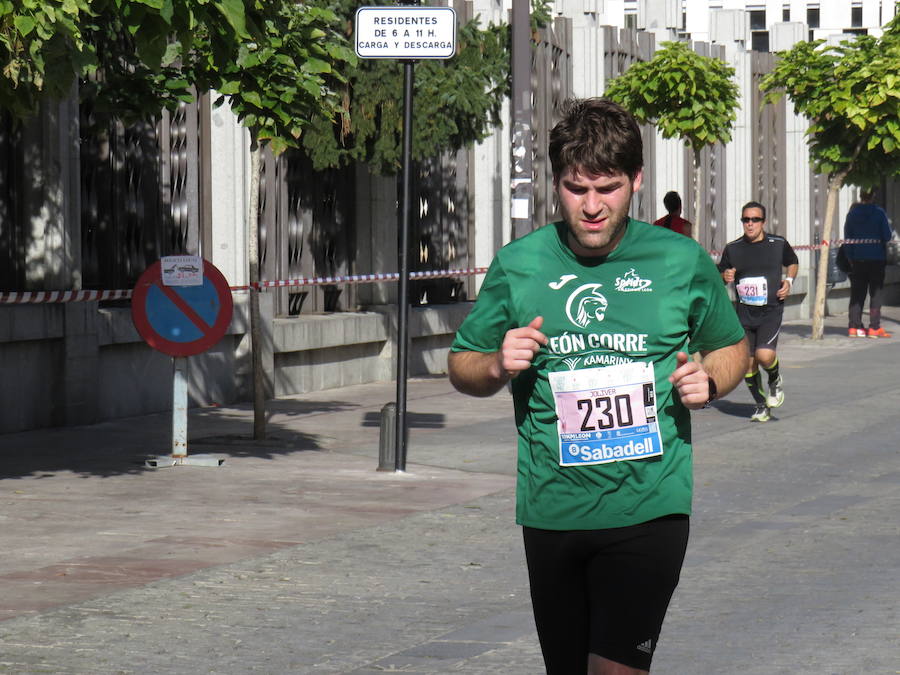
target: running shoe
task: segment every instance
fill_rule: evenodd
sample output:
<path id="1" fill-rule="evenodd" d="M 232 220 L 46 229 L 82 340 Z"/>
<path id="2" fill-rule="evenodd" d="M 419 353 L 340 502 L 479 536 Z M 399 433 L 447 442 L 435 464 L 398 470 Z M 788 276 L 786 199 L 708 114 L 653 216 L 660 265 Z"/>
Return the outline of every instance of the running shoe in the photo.
<path id="1" fill-rule="evenodd" d="M 863 337 L 867 336 L 866 330 L 861 328 L 848 328 L 848 337 L 852 338 Z"/>
<path id="2" fill-rule="evenodd" d="M 774 382 L 769 381 L 769 394 L 767 398 L 767 406 L 770 408 L 776 408 L 782 405 L 785 397 L 783 389 L 783 380 L 780 374 Z"/>
<path id="3" fill-rule="evenodd" d="M 888 338 L 892 337 L 892 334 L 887 332 L 884 328 L 880 328 L 876 329 L 868 328 L 868 338 Z"/>
<path id="4" fill-rule="evenodd" d="M 755 411 L 749 420 L 756 422 L 766 422 L 770 420 L 769 408 L 765 405 L 761 404 L 757 405 Z"/>

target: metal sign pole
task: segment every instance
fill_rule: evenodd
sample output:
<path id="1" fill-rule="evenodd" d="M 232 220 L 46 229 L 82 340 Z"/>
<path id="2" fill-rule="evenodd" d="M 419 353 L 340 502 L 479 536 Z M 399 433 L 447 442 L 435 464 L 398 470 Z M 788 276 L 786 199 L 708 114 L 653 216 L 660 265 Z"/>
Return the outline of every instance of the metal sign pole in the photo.
<path id="1" fill-rule="evenodd" d="M 403 124 L 401 217 L 398 224 L 399 272 L 397 327 L 397 369 L 396 408 L 393 444 L 389 443 L 382 427 L 382 446 L 392 445 L 394 452 L 394 468 L 396 472 L 405 472 L 407 447 L 407 387 L 409 332 L 408 324 L 409 310 L 408 292 L 409 270 L 409 232 L 412 208 L 412 129 L 414 65 L 418 59 L 451 59 L 456 52 L 457 22 L 455 10 L 450 7 L 419 7 L 420 0 L 398 0 L 398 6 L 359 7 L 356 14 L 355 29 L 355 52 L 360 59 L 399 59 L 404 65 L 404 107 Z M 382 415 L 382 425 L 392 412 L 386 405 Z"/>
<path id="2" fill-rule="evenodd" d="M 173 414 L 172 431 L 172 457 L 177 460 L 187 457 L 187 426 L 188 422 L 187 415 L 188 401 L 187 388 L 187 357 L 173 357 L 174 366 L 173 387 L 173 403 L 172 410 Z"/>
<path id="3" fill-rule="evenodd" d="M 159 456 L 145 460 L 145 465 L 149 468 L 161 468 L 184 465 L 203 466 L 221 466 L 225 460 L 209 454 L 202 454 L 189 457 L 187 452 L 188 406 L 188 362 L 187 357 L 175 356 L 173 360 L 172 434 L 172 451 L 170 456 Z"/>
<path id="4" fill-rule="evenodd" d="M 407 439 L 406 427 L 407 419 L 408 327 L 409 306 L 408 295 L 409 262 L 408 257 L 409 237 L 412 203 L 411 187 L 412 183 L 412 127 L 414 70 L 415 60 L 404 61 L 404 103 L 402 165 L 402 212 L 399 236 L 399 258 L 400 270 L 398 306 L 398 332 L 396 414 L 395 449 L 395 471 L 402 472 L 406 469 Z"/>

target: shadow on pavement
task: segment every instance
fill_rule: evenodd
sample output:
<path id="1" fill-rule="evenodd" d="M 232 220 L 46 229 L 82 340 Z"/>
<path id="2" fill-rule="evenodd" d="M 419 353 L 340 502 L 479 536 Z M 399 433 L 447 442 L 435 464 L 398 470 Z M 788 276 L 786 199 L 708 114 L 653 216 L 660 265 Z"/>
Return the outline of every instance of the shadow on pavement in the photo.
<path id="1" fill-rule="evenodd" d="M 145 466 L 146 459 L 171 454 L 172 419 L 170 411 L 156 414 L 77 427 L 63 427 L 0 435 L 0 479 L 51 478 L 60 473 L 73 473 L 85 478 L 137 474 L 158 470 Z M 192 409 L 189 413 L 187 454 L 212 454 L 222 457 L 271 459 L 293 453 L 324 450 L 323 440 L 330 426 L 323 414 L 354 411 L 360 405 L 341 401 L 274 400 L 267 402 L 266 439 L 253 440 L 252 406 L 242 404 L 225 408 Z M 304 430 L 297 430 L 298 419 L 309 417 L 309 423 Z M 356 424 L 361 428 L 368 423 L 360 419 Z"/>
<path id="2" fill-rule="evenodd" d="M 721 399 L 713 402 L 710 406 L 724 414 L 737 417 L 741 417 L 749 419 L 755 409 L 754 403 L 743 403 L 733 402 L 726 399 Z"/>
<path id="3" fill-rule="evenodd" d="M 408 428 L 437 429 L 442 429 L 446 427 L 446 416 L 441 413 L 420 413 L 408 411 L 406 419 Z M 367 412 L 363 419 L 362 426 L 369 427 L 380 427 L 381 421 L 381 412 Z"/>
<path id="4" fill-rule="evenodd" d="M 807 324 L 783 324 L 781 328 L 781 333 L 787 335 L 804 338 L 810 338 L 812 331 L 811 325 Z M 824 325 L 823 330 L 823 336 L 846 336 L 846 327 L 842 326 Z"/>

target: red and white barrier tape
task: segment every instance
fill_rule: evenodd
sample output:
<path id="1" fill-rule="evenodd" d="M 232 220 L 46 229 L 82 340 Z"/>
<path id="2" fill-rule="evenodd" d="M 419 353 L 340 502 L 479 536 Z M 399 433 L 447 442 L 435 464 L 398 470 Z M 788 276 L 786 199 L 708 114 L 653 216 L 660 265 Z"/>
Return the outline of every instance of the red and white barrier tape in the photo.
<path id="1" fill-rule="evenodd" d="M 131 299 L 132 290 L 116 290 L 108 291 L 86 290 L 84 291 L 50 291 L 0 292 L 0 304 L 27 304 L 58 303 L 100 300 Z M 384 273 L 327 277 L 307 278 L 259 282 L 256 286 L 261 289 L 284 287 L 302 287 L 328 285 L 373 283 L 399 280 L 400 273 Z M 482 274 L 487 271 L 487 267 L 451 270 L 410 272 L 409 280 L 444 278 Z M 249 285 L 229 287 L 232 292 L 249 291 Z"/>
<path id="2" fill-rule="evenodd" d="M 0 292 L 0 304 L 60 303 L 99 300 L 129 299 L 132 294 L 132 290 L 116 290 L 108 291 L 84 290 L 82 291 L 50 291 Z"/>
<path id="3" fill-rule="evenodd" d="M 339 284 L 356 284 L 389 281 L 396 281 L 400 279 L 400 273 L 384 273 L 378 274 L 353 275 L 334 277 L 304 278 L 285 280 L 259 282 L 258 288 L 330 285 Z M 410 280 L 437 278 L 445 278 L 457 276 L 465 276 L 485 273 L 488 269 L 485 267 L 457 270 L 429 271 L 410 272 L 409 276 Z"/>
<path id="4" fill-rule="evenodd" d="M 25 304 L 58 303 L 100 300 L 131 299 L 132 290 L 113 290 L 111 291 L 50 291 L 0 292 L 0 304 Z M 259 282 L 256 286 L 260 289 L 287 287 L 303 287 L 327 285 L 373 283 L 399 280 L 399 273 L 370 274 L 291 279 Z M 450 270 L 410 272 L 410 280 L 467 276 L 486 273 L 487 267 Z M 845 243 L 855 244 L 882 243 L 881 239 L 837 239 L 830 242 L 825 241 L 817 245 L 803 245 L 793 246 L 794 250 L 815 250 L 828 246 L 838 246 Z M 229 287 L 234 292 L 245 292 L 251 289 L 249 285 Z M 722 251 L 710 250 L 710 256 L 717 258 L 721 256 Z"/>

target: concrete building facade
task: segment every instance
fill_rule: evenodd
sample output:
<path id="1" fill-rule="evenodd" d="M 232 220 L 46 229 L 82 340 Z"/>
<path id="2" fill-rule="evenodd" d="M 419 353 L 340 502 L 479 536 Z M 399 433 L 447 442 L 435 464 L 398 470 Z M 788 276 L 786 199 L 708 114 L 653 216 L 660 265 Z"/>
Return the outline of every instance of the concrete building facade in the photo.
<path id="1" fill-rule="evenodd" d="M 892 2 L 837 0 L 815 3 L 792 0 L 751 2 L 696 0 L 556 0 L 553 15 L 567 24 L 571 95 L 601 96 L 612 71 L 611 44 L 625 38 L 651 46 L 666 40 L 690 39 L 696 47 L 719 55 L 735 68 L 742 101 L 731 142 L 707 160 L 714 165 L 715 190 L 702 186 L 715 205 L 716 247 L 740 235 L 739 206 L 763 193 L 778 197 L 778 230 L 800 247 L 812 245 L 821 196 L 810 173 L 804 120 L 788 108 L 772 118 L 778 125 L 778 176 L 766 176 L 754 165 L 760 133 L 753 75 L 762 57 L 752 47 L 762 11 L 769 50 L 787 49 L 798 40 L 842 34 L 857 29 L 876 33 L 895 11 Z M 171 359 L 150 349 L 136 334 L 127 308 L 94 302 L 0 305 L 0 376 L 6 384 L 0 391 L 0 433 L 47 426 L 80 424 L 168 409 L 171 405 Z M 279 396 L 394 378 L 396 371 L 396 283 L 361 286 L 357 311 L 285 316 L 276 312 L 271 294 L 261 293 L 264 323 L 263 360 L 269 396 Z M 249 202 L 249 145 L 247 135 L 226 108 L 210 108 L 212 160 L 210 174 L 211 244 L 204 252 L 233 285 L 246 284 L 248 244 L 244 224 Z M 78 241 L 77 207 L 71 203 L 79 180 L 77 132 L 54 125 L 52 110 L 34 127 L 47 137 L 40 188 L 47 194 L 47 208 L 34 216 L 33 227 L 43 233 L 29 251 L 30 269 L 54 280 L 54 289 L 79 288 L 79 271 L 70 264 Z M 504 123 L 484 141 L 467 151 L 468 169 L 463 179 L 467 191 L 469 266 L 487 267 L 498 249 L 511 239 L 510 126 Z M 207 353 L 190 359 L 190 396 L 195 406 L 249 400 L 250 374 L 246 293 L 235 296 L 235 317 L 225 339 Z M 357 273 L 397 271 L 397 188 L 393 178 L 372 177 L 361 166 L 357 172 Z M 410 375 L 444 373 L 446 349 L 469 307 L 468 302 L 413 307 L 411 318 Z M 684 195 L 691 190 L 689 155 L 679 142 L 655 137 L 649 129 L 645 189 L 639 205 L 646 220 L 662 216 L 662 196 L 673 188 Z M 787 314 L 792 318 L 809 317 L 814 258 L 809 249 L 800 250 L 801 270 Z M 475 0 L 468 9 L 484 23 L 507 21 L 510 0 Z M 837 224 L 857 195 L 848 187 L 842 192 Z M 900 214 L 900 194 L 887 193 L 889 213 Z M 482 277 L 475 277 L 470 289 L 475 293 Z M 817 27 L 805 22 L 817 15 Z M 509 120 L 508 102 L 503 117 Z"/>

